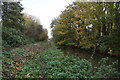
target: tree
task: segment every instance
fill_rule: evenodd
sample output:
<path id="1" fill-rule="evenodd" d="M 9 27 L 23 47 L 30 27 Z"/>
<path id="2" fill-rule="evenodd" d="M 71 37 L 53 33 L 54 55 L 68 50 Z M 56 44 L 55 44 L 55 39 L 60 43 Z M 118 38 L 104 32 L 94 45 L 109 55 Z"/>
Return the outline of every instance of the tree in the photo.
<path id="1" fill-rule="evenodd" d="M 22 16 L 24 15 L 20 12 L 23 10 L 21 3 L 20 5 L 20 2 L 3 2 L 2 5 L 2 27 L 3 25 L 2 30 L 2 40 L 3 40 L 2 42 L 3 48 L 6 47 L 4 48 L 9 47 L 16 47 L 22 45 L 24 45 L 28 43 L 28 39 L 27 38 L 23 33 L 24 24 L 24 20 Z"/>
<path id="2" fill-rule="evenodd" d="M 80 47 L 86 49 L 91 49 L 95 50 L 93 51 L 94 53 L 96 49 L 100 49 L 101 47 L 106 49 L 107 52 L 109 48 L 110 48 L 109 43 L 110 45 L 109 40 L 103 39 L 106 38 L 110 39 L 108 37 L 106 37 L 112 34 L 113 36 L 113 34 L 117 36 L 116 31 L 115 29 L 119 26 L 120 18 L 120 2 L 118 2 L 104 3 L 106 2 L 98 3 L 91 2 L 87 3 L 73 2 L 73 3 L 66 7 L 66 8 L 61 14 L 59 17 L 52 21 L 53 31 L 53 37 L 55 42 L 60 45 L 68 45 L 70 46 L 72 44 L 74 46 Z M 117 40 L 119 41 L 120 40 L 116 38 L 116 40 Z M 114 40 L 113 38 L 112 40 Z M 113 45 L 115 45 L 114 43 Z"/>
<path id="3" fill-rule="evenodd" d="M 93 16 L 92 13 L 92 9 L 88 9 L 91 7 L 92 8 L 94 4 L 90 3 L 82 3 L 74 2 L 74 3 L 68 6 L 67 7 L 62 13 L 59 17 L 57 21 L 58 21 L 56 26 L 54 27 L 53 32 L 54 30 L 53 35 L 53 36 L 56 40 L 56 37 L 57 37 L 61 36 L 58 42 L 58 43 L 65 42 L 65 45 L 67 42 L 67 46 L 68 45 L 81 46 L 81 42 L 82 38 L 84 38 L 86 33 L 89 31 L 90 32 L 87 28 L 87 25 L 88 27 L 91 23 L 92 25 L 93 18 L 92 20 Z M 55 31 L 62 34 L 58 34 L 59 36 L 54 36 L 57 35 L 57 33 L 55 33 Z M 58 29 L 59 26 L 59 31 L 55 29 Z M 89 14 L 86 13 L 90 12 L 89 13 Z"/>
<path id="4" fill-rule="evenodd" d="M 20 5 L 20 2 L 3 2 L 2 10 L 3 12 L 2 19 L 3 23 L 3 27 L 13 28 L 18 29 L 22 31 L 24 23 L 24 20 L 22 16 L 24 15 L 20 12 L 23 10 L 21 3 Z"/>
<path id="5" fill-rule="evenodd" d="M 62 45 L 72 45 L 70 46 L 75 45 L 75 41 L 74 43 L 76 35 L 75 37 L 74 34 L 76 34 L 76 31 L 71 23 L 72 22 L 71 18 L 75 16 L 73 16 L 73 11 L 69 11 L 65 10 L 65 12 L 64 10 L 60 16 L 61 17 L 55 20 L 53 20 L 51 27 L 54 25 L 53 34 L 54 39 L 57 44 Z M 72 36 L 72 40 L 71 38 Z"/>
<path id="6" fill-rule="evenodd" d="M 25 13 L 23 17 L 25 20 L 25 28 L 24 32 L 26 36 L 30 36 L 29 37 L 34 39 L 36 41 L 40 41 L 49 39 L 48 38 L 48 34 L 47 29 L 43 29 L 43 26 L 41 24 L 39 19 L 32 15 L 26 14 Z M 31 35 L 31 33 L 32 33 L 32 34 Z"/>

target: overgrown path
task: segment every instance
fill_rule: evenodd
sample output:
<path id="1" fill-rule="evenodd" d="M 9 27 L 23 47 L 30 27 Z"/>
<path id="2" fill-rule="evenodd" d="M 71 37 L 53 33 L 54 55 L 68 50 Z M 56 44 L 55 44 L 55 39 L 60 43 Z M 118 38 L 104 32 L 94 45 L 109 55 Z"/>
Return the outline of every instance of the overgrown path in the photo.
<path id="1" fill-rule="evenodd" d="M 51 43 L 43 42 L 45 43 L 41 42 L 43 43 L 37 43 L 29 45 L 23 46 L 24 47 L 19 47 L 19 49 L 14 49 L 11 51 L 7 53 L 5 57 L 9 59 L 6 59 L 5 69 L 7 68 L 8 71 L 4 73 L 10 72 L 9 75 L 5 75 L 5 77 L 19 78 L 42 78 L 44 80 L 46 78 L 55 78 L 62 77 L 60 78 L 67 77 L 65 78 L 72 77 L 70 78 L 76 77 L 81 78 L 81 77 L 85 78 L 96 77 L 109 77 L 109 76 L 114 78 L 114 77 L 118 77 L 116 75 L 114 76 L 113 73 L 114 72 L 116 73 L 116 69 L 113 67 L 116 62 L 113 62 L 112 65 L 104 64 L 107 62 L 108 58 L 102 60 L 102 63 L 99 64 L 101 65 L 97 67 L 97 68 L 92 65 L 88 60 L 82 59 L 72 56 L 64 56 L 64 55 L 61 50 L 56 47 L 53 47 Z M 107 73 L 103 72 L 101 73 L 105 68 L 106 72 Z M 11 56 L 12 54 L 12 57 L 7 57 L 10 56 Z M 11 75 L 12 73 L 12 76 L 8 76 Z M 10 68 L 9 66 L 10 64 Z M 99 76 L 98 74 L 99 72 Z M 111 76 L 112 74 L 113 76 Z M 12 78 L 11 80 L 13 80 Z M 45 54 L 42 54 L 43 53 Z"/>
<path id="2" fill-rule="evenodd" d="M 39 43 L 35 43 L 29 46 L 26 46 L 20 47 L 26 51 L 30 51 L 35 54 L 36 52 L 43 53 L 45 52 L 45 50 L 43 46 Z M 39 76 L 40 78 L 44 78 L 45 77 L 44 73 L 45 69 L 44 70 L 45 65 L 44 61 L 40 58 L 40 60 L 39 61 L 41 74 Z"/>
<path id="3" fill-rule="evenodd" d="M 43 42 L 42 43 L 38 42 L 38 43 L 31 44 L 31 45 L 22 46 L 19 48 L 26 50 L 24 51 L 29 51 L 35 54 L 36 52 L 37 54 L 37 52 L 41 54 L 42 53 L 43 53 L 48 49 L 51 47 L 51 43 Z M 38 58 L 41 60 L 39 60 L 41 75 L 40 73 L 39 77 L 44 79 L 45 77 L 44 73 L 45 71 L 45 62 L 41 59 L 43 58 Z"/>

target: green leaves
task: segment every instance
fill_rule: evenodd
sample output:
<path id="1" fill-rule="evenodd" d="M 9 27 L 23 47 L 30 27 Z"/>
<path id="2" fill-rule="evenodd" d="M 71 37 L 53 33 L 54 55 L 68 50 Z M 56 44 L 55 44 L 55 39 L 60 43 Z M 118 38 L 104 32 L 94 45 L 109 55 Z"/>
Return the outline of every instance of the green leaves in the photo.
<path id="1" fill-rule="evenodd" d="M 45 70 L 45 74 L 47 77 L 48 78 L 101 78 L 111 76 L 112 71 L 113 72 L 117 72 L 116 70 L 112 64 L 108 65 L 106 65 L 108 58 L 106 58 L 102 59 L 99 63 L 101 65 L 96 68 L 90 63 L 92 62 L 86 61 L 88 60 L 77 58 L 72 57 L 74 56 L 64 56 L 62 52 L 58 49 L 53 48 L 48 50 L 43 54 L 42 53 L 41 58 L 45 61 L 46 65 Z"/>
<path id="2" fill-rule="evenodd" d="M 3 19 L 3 27 L 7 27 L 17 29 L 19 29 L 21 32 L 23 28 L 23 25 L 24 19 L 23 19 L 21 11 L 23 10 L 22 6 L 21 6 L 20 2 L 3 2 L 2 11 L 3 9 L 2 21 Z"/>
<path id="3" fill-rule="evenodd" d="M 29 43 L 29 42 L 26 36 L 22 34 L 24 33 L 20 32 L 22 31 L 12 28 L 3 27 L 3 36 L 2 34 L 3 38 L 3 44 L 2 42 L 3 46 L 3 47 L 7 48 L 8 47 L 16 47 L 21 45 L 25 45 L 25 44 Z"/>
<path id="4" fill-rule="evenodd" d="M 13 50 L 9 52 L 4 52 L 3 55 L 3 70 L 10 73 L 8 74 L 16 78 L 39 78 L 43 73 L 46 77 L 47 78 L 70 78 L 68 79 L 75 78 L 106 78 L 114 76 L 119 75 L 119 71 L 118 73 L 115 67 L 114 69 L 114 65 L 118 63 L 119 62 L 112 62 L 109 64 L 108 58 L 103 58 L 99 63 L 98 62 L 99 66 L 95 67 L 91 64 L 91 62 L 85 59 L 80 59 L 79 57 L 69 56 L 65 56 L 61 50 L 56 48 L 57 47 L 53 47 L 49 49 L 44 53 L 43 54 L 28 52 L 24 51 L 26 50 L 20 49 L 18 48 Z M 45 63 L 40 64 L 41 61 Z M 5 75 L 2 77 L 6 77 Z"/>
<path id="5" fill-rule="evenodd" d="M 3 54 L 3 68 L 4 66 L 3 70 L 9 72 L 9 75 L 13 76 L 11 77 L 20 78 L 39 78 L 39 77 L 41 73 L 41 69 L 40 69 L 41 67 L 39 63 L 39 58 L 38 58 L 39 56 L 35 53 L 29 52 L 28 54 L 25 50 L 21 49 L 18 48 L 11 51 L 7 52 L 5 52 Z M 9 77 L 7 76 L 2 76 L 5 77 Z M 28 55 L 30 56 L 27 56 Z"/>

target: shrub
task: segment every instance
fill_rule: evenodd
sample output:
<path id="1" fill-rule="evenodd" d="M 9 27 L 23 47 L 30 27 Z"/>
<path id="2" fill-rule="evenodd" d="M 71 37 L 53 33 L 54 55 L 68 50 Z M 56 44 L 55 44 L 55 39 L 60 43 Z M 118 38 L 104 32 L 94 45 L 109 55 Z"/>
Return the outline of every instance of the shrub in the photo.
<path id="1" fill-rule="evenodd" d="M 11 28 L 3 27 L 3 34 L 2 32 L 3 36 L 2 34 L 3 44 L 2 42 L 3 47 L 17 47 L 18 46 L 27 44 L 29 42 L 26 36 L 24 36 L 20 30 L 15 30 L 17 29 Z"/>

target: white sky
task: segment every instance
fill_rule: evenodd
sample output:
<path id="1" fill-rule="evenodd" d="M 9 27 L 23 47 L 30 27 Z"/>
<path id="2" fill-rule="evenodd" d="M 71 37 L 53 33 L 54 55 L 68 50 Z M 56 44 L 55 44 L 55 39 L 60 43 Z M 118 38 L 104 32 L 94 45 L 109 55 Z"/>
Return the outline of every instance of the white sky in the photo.
<path id="1" fill-rule="evenodd" d="M 64 10 L 66 5 L 68 5 L 68 3 L 70 3 L 75 0 L 22 0 L 21 2 L 24 8 L 24 11 L 23 12 L 30 14 L 39 18 L 41 23 L 45 29 L 46 28 L 48 31 L 48 35 L 50 39 L 51 35 L 50 24 L 52 20 L 53 19 L 55 19 L 53 18 L 58 17 L 62 10 L 63 11 Z"/>

